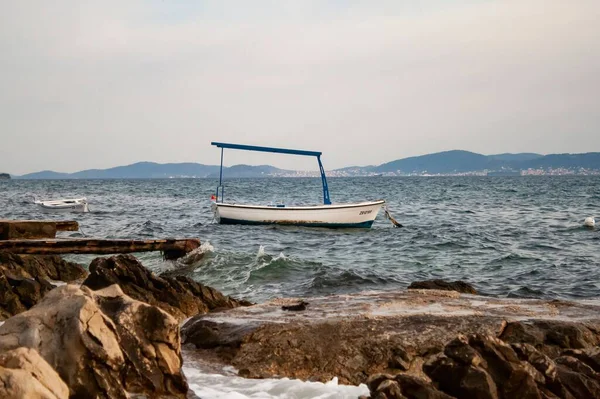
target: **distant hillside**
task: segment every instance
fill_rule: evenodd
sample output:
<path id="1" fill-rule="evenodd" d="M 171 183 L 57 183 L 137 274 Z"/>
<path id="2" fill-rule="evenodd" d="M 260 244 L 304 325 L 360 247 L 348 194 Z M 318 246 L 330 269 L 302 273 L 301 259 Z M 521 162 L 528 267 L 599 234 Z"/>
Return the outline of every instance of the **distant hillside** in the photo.
<path id="1" fill-rule="evenodd" d="M 504 154 L 491 155 L 487 156 L 466 151 L 455 150 L 401 159 L 384 164 L 369 170 L 381 173 L 412 174 L 451 174 L 471 172 L 496 171 L 519 171 L 531 169 L 541 170 L 558 169 L 562 168 L 576 173 L 582 169 L 590 171 L 600 171 L 600 153 L 566 154 L 558 154 L 544 155 L 532 153 Z"/>
<path id="2" fill-rule="evenodd" d="M 543 157 L 543 155 L 534 153 L 519 153 L 515 154 L 509 153 L 502 153 L 504 154 L 490 155 L 488 157 L 495 160 L 512 162 L 517 161 L 527 161 L 537 159 Z"/>
<path id="3" fill-rule="evenodd" d="M 11 179 L 11 178 L 10 174 L 6 173 L 0 173 L 0 180 L 6 180 Z"/>
<path id="4" fill-rule="evenodd" d="M 86 170 L 71 174 L 71 178 L 83 179 L 98 178 L 104 179 L 119 178 L 158 178 L 181 177 L 206 177 L 220 168 L 218 166 L 206 165 L 194 163 L 176 163 L 160 164 L 152 162 L 141 162 L 130 165 L 101 170 L 96 169 Z"/>
<path id="5" fill-rule="evenodd" d="M 67 173 L 63 173 L 46 170 L 43 171 L 32 173 L 21 176 L 15 176 L 15 178 L 20 179 L 67 179 L 71 176 Z"/>
<path id="6" fill-rule="evenodd" d="M 22 179 L 108 179 L 131 178 L 156 178 L 189 177 L 203 178 L 208 177 L 219 177 L 219 166 L 215 165 L 206 165 L 195 163 L 174 163 L 162 164 L 151 162 L 140 162 L 134 164 L 106 169 L 91 169 L 73 173 L 61 173 L 50 171 L 45 171 L 28 174 L 18 177 Z M 272 175 L 286 171 L 267 165 L 260 166 L 236 165 L 235 166 L 223 168 L 224 174 L 227 178 L 250 177 L 259 177 Z"/>
<path id="7" fill-rule="evenodd" d="M 498 174 L 516 174 L 520 171 L 534 170 L 534 174 L 543 174 L 547 171 L 560 169 L 557 173 L 591 173 L 600 174 L 600 153 L 568 154 L 558 154 L 544 155 L 529 153 L 485 155 L 459 150 L 454 150 L 400 159 L 377 166 L 355 166 L 337 169 L 327 173 L 331 176 L 403 175 L 439 174 L 444 175 L 472 173 L 503 172 Z M 150 162 L 140 162 L 135 164 L 105 169 L 93 169 L 72 173 L 62 173 L 51 171 L 43 171 L 14 177 L 24 179 L 98 179 L 131 178 L 165 178 L 176 177 L 219 178 L 219 166 L 194 163 L 176 163 L 162 164 Z M 280 169 L 269 165 L 252 166 L 248 165 L 237 165 L 223 168 L 224 177 L 229 178 L 299 176 L 306 176 L 309 174 Z"/>
<path id="8" fill-rule="evenodd" d="M 245 165 L 235 165 L 224 169 L 224 175 L 228 178 L 234 177 L 235 178 L 260 177 L 266 177 L 275 176 L 287 173 L 291 173 L 291 171 L 284 170 L 268 165 L 253 166 L 249 165 Z M 216 171 L 207 176 L 210 177 L 219 177 L 219 167 L 216 167 Z"/>
<path id="9" fill-rule="evenodd" d="M 592 152 L 594 153 L 574 154 L 551 154 L 535 159 L 523 162 L 517 162 L 513 164 L 515 167 L 523 169 L 530 168 L 564 168 L 571 169 L 582 168 L 596 170 L 600 169 L 600 152 Z"/>
<path id="10" fill-rule="evenodd" d="M 495 168 L 501 167 L 502 161 L 496 160 L 487 156 L 466 151 L 457 150 L 449 151 L 413 157 L 406 158 L 386 163 L 374 168 L 375 172 L 383 173 L 388 172 L 417 173 L 439 174 L 456 173 Z"/>

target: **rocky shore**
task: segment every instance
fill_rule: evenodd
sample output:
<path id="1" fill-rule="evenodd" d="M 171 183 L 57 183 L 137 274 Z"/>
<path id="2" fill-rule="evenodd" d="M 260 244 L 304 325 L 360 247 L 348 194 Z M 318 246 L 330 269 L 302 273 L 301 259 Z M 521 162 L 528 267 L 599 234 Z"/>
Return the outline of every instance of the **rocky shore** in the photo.
<path id="1" fill-rule="evenodd" d="M 188 315 L 205 313 L 211 310 L 230 308 L 250 303 L 228 297 L 211 288 L 184 278 L 159 277 L 146 270 L 134 257 L 127 255 L 97 259 L 92 262 L 89 273 L 79 265 L 63 261 L 60 257 L 40 257 L 0 254 L 0 320 L 6 319 L 0 326 L 0 398 L 126 398 L 136 395 L 151 398 L 193 398 L 181 369 L 182 363 L 179 323 Z"/>
<path id="2" fill-rule="evenodd" d="M 182 372 L 182 350 L 188 358 L 221 366 L 234 366 L 240 376 L 250 378 L 285 377 L 324 382 L 336 377 L 344 384 L 367 384 L 373 398 L 600 398 L 600 302 L 582 302 L 504 299 L 477 296 L 475 289 L 461 282 L 417 282 L 407 291 L 274 300 L 256 305 L 223 295 L 212 288 L 179 275 L 155 276 L 130 255 L 94 259 L 87 270 L 56 257 L 30 257 L 0 254 L 0 320 L 6 319 L 0 327 L 0 397 L 77 398 L 81 397 L 122 398 L 135 396 L 153 398 L 177 398 L 194 397 Z"/>

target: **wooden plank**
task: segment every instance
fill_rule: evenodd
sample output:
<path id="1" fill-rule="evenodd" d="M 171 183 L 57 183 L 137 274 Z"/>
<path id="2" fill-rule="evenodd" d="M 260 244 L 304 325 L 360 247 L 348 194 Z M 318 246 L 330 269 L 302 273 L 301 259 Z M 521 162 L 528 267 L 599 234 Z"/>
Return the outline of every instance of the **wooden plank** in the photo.
<path id="1" fill-rule="evenodd" d="M 54 238 L 56 235 L 56 231 L 76 231 L 80 229 L 77 221 L 70 221 L 66 220 L 62 221 L 44 220 L 0 220 L 0 240 L 21 239 L 31 239 Z"/>
<path id="2" fill-rule="evenodd" d="M 55 221 L 57 231 L 77 231 L 79 230 L 79 226 L 77 221 L 67 220 L 64 220 L 60 221 Z"/>
<path id="3" fill-rule="evenodd" d="M 19 254 L 38 254 L 43 255 L 66 254 L 70 253 L 77 254 L 111 254 L 141 252 L 158 251 L 162 251 L 167 259 L 174 259 L 180 257 L 192 251 L 200 246 L 200 240 L 195 238 L 187 239 L 167 239 L 145 240 L 121 239 L 90 239 L 86 238 L 68 239 L 57 238 L 53 240 L 43 239 L 25 240 L 21 239 L 0 241 L 0 251 L 4 251 Z"/>
<path id="4" fill-rule="evenodd" d="M 28 239 L 51 238 L 55 237 L 57 229 L 54 221 L 19 220 L 18 220 L 0 220 L 0 240 L 21 239 Z"/>

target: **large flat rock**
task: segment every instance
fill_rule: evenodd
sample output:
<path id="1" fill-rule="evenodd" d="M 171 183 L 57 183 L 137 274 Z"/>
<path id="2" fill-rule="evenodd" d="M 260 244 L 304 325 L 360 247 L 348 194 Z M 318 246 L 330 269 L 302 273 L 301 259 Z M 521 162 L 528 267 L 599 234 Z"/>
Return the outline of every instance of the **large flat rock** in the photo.
<path id="1" fill-rule="evenodd" d="M 223 364 L 232 365 L 244 376 L 257 378 L 281 376 L 326 381 L 337 375 L 342 383 L 356 384 L 365 382 L 369 374 L 403 372 L 427 379 L 421 367 L 428 358 L 442 351 L 445 345 L 460 334 L 477 334 L 502 338 L 512 343 L 523 341 L 536 345 L 543 353 L 557 354 L 562 350 L 570 348 L 585 348 L 597 345 L 600 328 L 600 302 L 579 302 L 492 298 L 447 291 L 423 290 L 409 290 L 401 292 L 368 292 L 355 295 L 342 295 L 311 298 L 303 311 L 286 311 L 281 308 L 300 303 L 301 299 L 280 299 L 257 305 L 194 317 L 182 327 L 183 344 L 195 345 L 197 358 L 219 359 Z"/>

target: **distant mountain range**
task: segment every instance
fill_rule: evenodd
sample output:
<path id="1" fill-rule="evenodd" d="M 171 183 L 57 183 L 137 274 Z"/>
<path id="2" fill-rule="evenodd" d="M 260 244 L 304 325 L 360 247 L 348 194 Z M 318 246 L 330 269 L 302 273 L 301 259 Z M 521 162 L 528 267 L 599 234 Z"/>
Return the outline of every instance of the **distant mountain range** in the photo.
<path id="1" fill-rule="evenodd" d="M 557 154 L 545 155 L 530 153 L 483 155 L 466 151 L 455 150 L 400 159 L 377 166 L 356 166 L 337 169 L 327 173 L 332 176 L 399 175 L 451 175 L 474 174 L 556 174 L 600 174 L 600 152 L 577 154 Z M 93 169 L 72 173 L 62 173 L 51 171 L 44 171 L 12 177 L 18 179 L 108 179 L 131 178 L 171 178 L 178 177 L 217 178 L 219 173 L 219 166 L 194 163 L 176 163 L 162 164 L 150 162 L 140 162 L 135 164 L 105 169 Z M 309 176 L 317 173 L 285 170 L 268 165 L 253 166 L 247 165 L 237 165 L 223 168 L 224 175 L 228 178 L 259 177 Z"/>
<path id="2" fill-rule="evenodd" d="M 73 173 L 63 173 L 51 171 L 44 171 L 13 177 L 19 179 L 111 179 L 134 178 L 160 178 L 183 177 L 206 178 L 215 177 L 219 176 L 219 165 L 207 165 L 195 163 L 174 163 L 162 164 L 151 162 L 140 162 L 134 164 L 106 169 L 93 169 L 85 170 Z M 235 166 L 223 168 L 224 174 L 226 173 L 228 177 L 251 177 L 270 176 L 276 174 L 281 174 L 289 172 L 269 165 L 254 166 L 248 165 L 235 165 Z"/>

